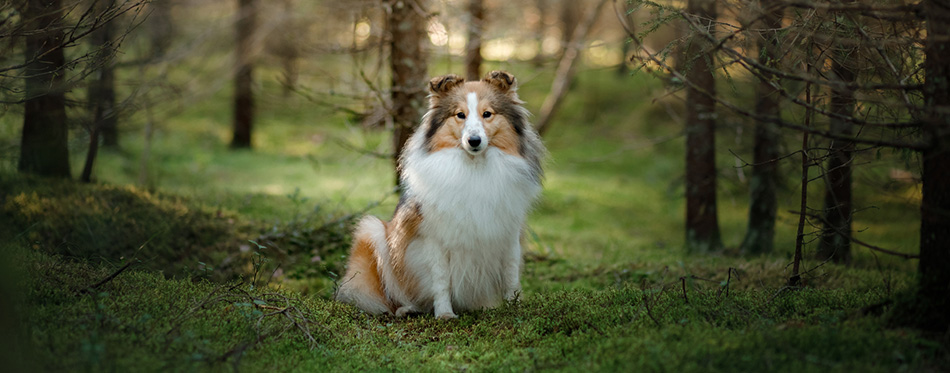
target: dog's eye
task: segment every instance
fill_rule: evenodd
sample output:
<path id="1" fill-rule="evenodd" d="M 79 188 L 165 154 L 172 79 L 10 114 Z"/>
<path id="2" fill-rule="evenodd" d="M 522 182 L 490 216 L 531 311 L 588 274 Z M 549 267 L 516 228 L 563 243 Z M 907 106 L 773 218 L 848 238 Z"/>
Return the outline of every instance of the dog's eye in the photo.
<path id="1" fill-rule="evenodd" d="M 487 118 L 491 117 L 492 114 L 488 111 L 486 111 L 482 114 L 483 118 L 484 118 L 488 119 Z"/>
<path id="2" fill-rule="evenodd" d="M 465 119 L 466 117 L 464 113 L 462 112 L 460 112 L 456 114 L 456 118 L 457 117 L 460 119 Z"/>

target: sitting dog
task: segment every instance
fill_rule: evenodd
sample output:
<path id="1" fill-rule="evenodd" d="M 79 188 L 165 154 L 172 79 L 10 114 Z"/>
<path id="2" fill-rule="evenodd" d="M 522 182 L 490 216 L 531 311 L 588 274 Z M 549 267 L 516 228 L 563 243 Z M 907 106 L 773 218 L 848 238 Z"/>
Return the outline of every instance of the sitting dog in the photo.
<path id="1" fill-rule="evenodd" d="M 480 81 L 465 81 L 457 75 L 440 76 L 429 81 L 429 108 L 419 127 L 408 141 L 400 160 L 402 196 L 391 221 L 385 222 L 373 216 L 364 217 L 357 225 L 346 271 L 335 298 L 372 314 L 434 313 L 439 319 L 456 318 L 456 312 L 494 307 L 503 299 L 514 299 L 520 290 L 520 272 L 522 261 L 521 236 L 527 214 L 541 190 L 542 166 L 545 150 L 537 133 L 527 120 L 529 114 L 516 92 L 516 79 L 507 72 L 493 71 Z"/>

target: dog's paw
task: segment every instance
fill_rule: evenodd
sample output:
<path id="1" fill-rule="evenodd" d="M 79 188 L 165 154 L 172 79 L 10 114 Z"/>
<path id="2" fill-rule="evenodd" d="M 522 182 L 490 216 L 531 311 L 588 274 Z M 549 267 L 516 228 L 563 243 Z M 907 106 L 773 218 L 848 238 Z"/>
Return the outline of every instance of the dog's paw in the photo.
<path id="1" fill-rule="evenodd" d="M 452 312 L 447 312 L 436 315 L 437 320 L 438 319 L 443 320 L 457 319 L 458 317 L 457 315 Z"/>
<path id="2" fill-rule="evenodd" d="M 408 314 L 416 312 L 415 308 L 411 306 L 402 306 L 396 310 L 395 315 L 397 317 L 403 317 L 407 315 Z"/>
<path id="3" fill-rule="evenodd" d="M 512 303 L 516 303 L 520 301 L 521 290 L 509 290 L 506 294 L 504 298 L 506 302 Z"/>

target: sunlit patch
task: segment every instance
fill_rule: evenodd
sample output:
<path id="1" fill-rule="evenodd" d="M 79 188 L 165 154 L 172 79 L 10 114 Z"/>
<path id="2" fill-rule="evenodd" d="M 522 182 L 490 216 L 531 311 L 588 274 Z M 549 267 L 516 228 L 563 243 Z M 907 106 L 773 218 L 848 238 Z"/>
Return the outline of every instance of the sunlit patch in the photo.
<path id="1" fill-rule="evenodd" d="M 427 29 L 429 38 L 432 43 L 437 46 L 444 46 L 448 43 L 449 39 L 448 32 L 443 24 L 436 20 L 433 20 L 429 22 Z"/>
<path id="2" fill-rule="evenodd" d="M 354 32 L 355 32 L 355 38 L 358 45 L 363 45 L 369 38 L 371 34 L 371 26 L 368 19 L 363 18 L 356 24 Z"/>
<path id="3" fill-rule="evenodd" d="M 623 52 L 618 48 L 612 48 L 608 46 L 608 44 L 601 40 L 597 40 L 592 42 L 591 42 L 586 54 L 588 62 L 594 65 L 601 66 L 614 66 L 620 64 L 623 58 Z"/>
<path id="4" fill-rule="evenodd" d="M 486 59 L 493 60 L 509 60 L 514 54 L 518 45 L 515 40 L 508 38 L 503 38 L 501 39 L 495 39 L 487 41 L 483 46 L 482 50 L 482 54 Z"/>

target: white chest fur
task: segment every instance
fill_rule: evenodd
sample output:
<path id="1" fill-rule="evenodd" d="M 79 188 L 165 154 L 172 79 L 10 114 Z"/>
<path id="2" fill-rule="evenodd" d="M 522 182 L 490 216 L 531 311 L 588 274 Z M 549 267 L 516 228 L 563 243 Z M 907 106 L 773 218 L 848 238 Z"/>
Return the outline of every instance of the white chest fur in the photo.
<path id="1" fill-rule="evenodd" d="M 423 219 L 418 238 L 407 254 L 408 265 L 415 269 L 422 284 L 438 282 L 441 275 L 448 281 L 453 307 L 458 310 L 493 306 L 513 286 L 517 286 L 520 255 L 519 237 L 528 211 L 540 191 L 540 184 L 532 175 L 529 164 L 522 158 L 509 155 L 495 148 L 489 148 L 483 155 L 473 157 L 461 149 L 455 148 L 432 153 L 416 152 L 407 159 L 405 174 L 409 198 L 419 203 Z M 440 274 L 437 268 L 432 274 L 433 267 L 444 267 L 448 273 Z M 429 298 L 438 290 L 432 289 L 424 298 Z"/>

